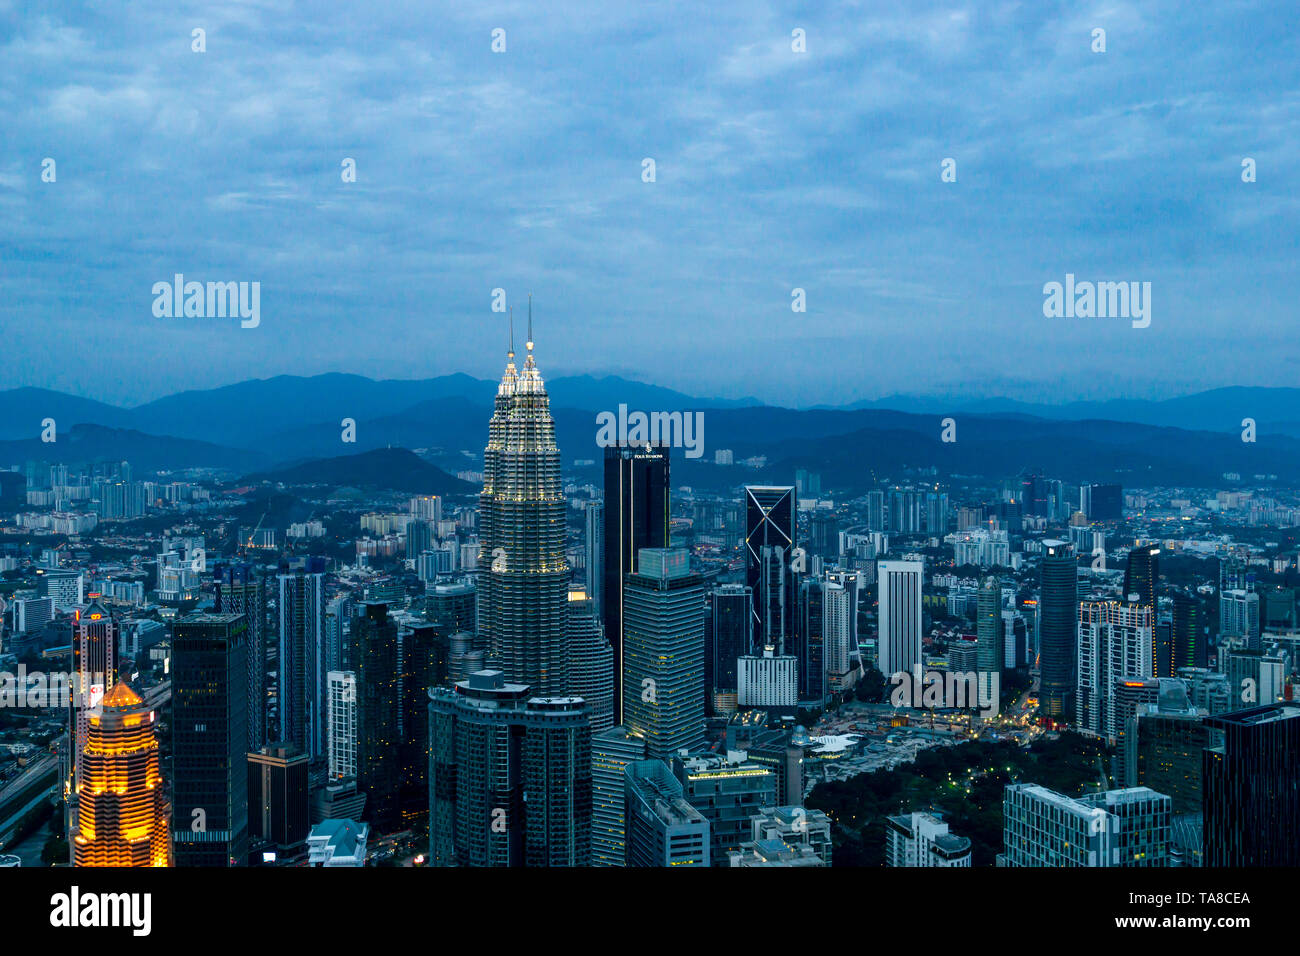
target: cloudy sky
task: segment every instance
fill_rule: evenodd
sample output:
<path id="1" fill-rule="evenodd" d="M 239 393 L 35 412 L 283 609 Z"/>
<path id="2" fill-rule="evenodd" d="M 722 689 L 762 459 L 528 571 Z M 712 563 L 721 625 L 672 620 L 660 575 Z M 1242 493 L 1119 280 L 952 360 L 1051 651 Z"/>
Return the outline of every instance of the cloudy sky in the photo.
<path id="1" fill-rule="evenodd" d="M 901 393 L 1050 400 L 1180 394 L 1225 384 L 1296 385 L 1299 367 L 1300 59 L 1292 6 L 1279 3 L 827 2 L 462 3 L 118 2 L 0 3 L 0 388 L 35 384 L 129 405 L 172 391 L 285 373 L 352 372 L 388 379 L 461 372 L 497 378 L 506 344 L 505 316 L 492 312 L 492 289 L 504 288 L 517 317 L 531 291 L 543 374 L 620 374 L 697 393 L 791 403 L 842 402 Z M 227 318 L 155 318 L 151 286 L 180 272 L 188 279 L 261 282 L 261 326 L 250 330 Z M 1066 276 L 1152 283 L 1151 327 L 1119 319 L 1044 318 L 1043 284 Z M 807 312 L 792 312 L 792 289 L 805 289 Z M 941 181 L 943 159 L 955 159 L 957 182 Z M 1256 160 L 1257 182 L 1241 181 L 1245 157 Z M 343 159 L 356 160 L 356 183 L 342 180 Z M 43 159 L 55 159 L 55 182 L 42 182 Z M 194 29 L 206 31 L 206 52 L 192 52 Z M 792 50 L 792 31 L 804 30 L 806 53 Z M 1095 28 L 1105 29 L 1105 53 L 1093 52 Z M 643 182 L 644 159 L 655 160 L 655 182 Z M 495 29 L 504 30 L 505 52 L 492 52 Z"/>

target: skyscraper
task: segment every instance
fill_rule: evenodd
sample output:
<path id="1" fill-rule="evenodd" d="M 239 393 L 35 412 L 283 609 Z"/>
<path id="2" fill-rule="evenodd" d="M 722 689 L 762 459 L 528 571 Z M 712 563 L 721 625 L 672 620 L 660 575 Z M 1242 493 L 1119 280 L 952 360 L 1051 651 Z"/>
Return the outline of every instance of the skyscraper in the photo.
<path id="1" fill-rule="evenodd" d="M 176 866 L 244 866 L 248 856 L 247 730 L 248 696 L 248 622 L 243 614 L 196 613 L 174 622 L 172 641 L 172 837 L 174 860 Z"/>
<path id="2" fill-rule="evenodd" d="M 1294 837 L 1300 830 L 1300 706 L 1287 703 L 1271 704 L 1204 719 L 1208 728 L 1223 732 L 1222 743 L 1204 751 L 1203 798 L 1206 867 L 1292 867 L 1300 865 L 1300 843 Z"/>
<path id="3" fill-rule="evenodd" d="M 357 747 L 357 700 L 355 671 L 330 671 L 327 675 L 327 749 L 329 780 L 334 781 L 356 776 L 358 770 Z"/>
<path id="4" fill-rule="evenodd" d="M 824 615 L 823 581 L 808 575 L 801 580 L 799 588 L 799 631 L 802 644 L 799 655 L 800 675 L 800 699 L 820 703 L 826 697 L 827 653 L 823 619 Z"/>
<path id="5" fill-rule="evenodd" d="M 401 704 L 398 688 L 397 625 L 388 615 L 388 604 L 381 602 L 366 602 L 361 605 L 361 613 L 353 623 L 354 658 L 356 662 L 358 758 L 358 790 L 367 794 L 366 819 L 380 829 L 393 828 L 398 820 L 401 753 L 398 733 Z"/>
<path id="6" fill-rule="evenodd" d="M 664 759 L 680 749 L 697 747 L 704 740 L 704 593 L 700 577 L 690 571 L 690 552 L 685 549 L 645 549 L 638 554 L 638 573 L 628 574 L 624 586 L 625 643 L 623 709 L 628 730 L 646 737 L 649 757 Z"/>
<path id="7" fill-rule="evenodd" d="M 753 594 L 754 639 L 757 646 L 771 646 L 781 653 L 787 653 L 785 642 L 793 630 L 793 580 L 790 566 L 795 536 L 793 486 L 745 486 L 745 538 L 746 582 Z"/>
<path id="8" fill-rule="evenodd" d="M 995 575 L 988 575 L 981 583 L 977 598 L 977 616 L 978 670 L 988 674 L 1000 674 L 1004 666 L 1004 653 L 1005 637 L 1001 609 L 1002 597 L 1000 580 Z"/>
<path id="9" fill-rule="evenodd" d="M 613 654 L 595 611 L 594 604 L 580 588 L 569 591 L 567 627 L 567 637 L 569 664 L 569 695 L 582 698 L 587 702 L 593 735 L 613 727 L 614 695 Z"/>
<path id="10" fill-rule="evenodd" d="M 266 709 L 268 664 L 267 617 L 267 599 L 265 577 L 249 563 L 233 564 L 219 564 L 214 567 L 215 612 L 241 614 L 245 616 L 247 628 L 247 720 L 248 738 L 246 750 L 257 750 L 267 741 Z"/>
<path id="11" fill-rule="evenodd" d="M 1198 596 L 1180 593 L 1175 594 L 1173 600 L 1172 631 L 1172 673 L 1157 675 L 1163 677 L 1174 677 L 1180 668 L 1203 666 L 1208 659 L 1207 653 L 1208 649 L 1204 632 L 1203 609 Z"/>
<path id="12" fill-rule="evenodd" d="M 323 559 L 309 557 L 302 568 L 291 570 L 283 564 L 277 577 L 278 601 L 277 703 L 279 722 L 279 741 L 293 744 L 315 761 L 324 755 L 324 683 L 326 671 L 324 657 L 325 568 Z"/>
<path id="13" fill-rule="evenodd" d="M 1072 546 L 1055 538 L 1042 541 L 1040 612 L 1040 713 L 1060 722 L 1073 713 L 1072 701 L 1075 689 L 1077 669 L 1077 565 Z"/>
<path id="14" fill-rule="evenodd" d="M 881 671 L 888 680 L 895 673 L 911 673 L 914 667 L 921 663 L 922 593 L 923 564 L 919 561 L 878 561 L 879 602 L 878 607 L 879 636 L 877 646 Z"/>
<path id="15" fill-rule="evenodd" d="M 116 654 L 118 639 L 118 628 L 115 620 L 95 595 L 87 606 L 77 611 L 73 625 L 72 644 L 73 667 L 72 672 L 73 683 L 70 704 L 71 743 L 74 755 L 74 776 L 71 791 L 76 794 L 82 778 L 83 751 L 87 743 L 90 712 L 116 683 Z"/>
<path id="16" fill-rule="evenodd" d="M 78 815 L 72 838 L 73 863 L 77 866 L 169 866 L 168 824 L 165 793 L 159 770 L 159 748 L 156 734 L 157 716 L 126 683 L 118 683 L 86 717 L 86 742 L 81 755 L 82 786 L 77 795 Z"/>
<path id="17" fill-rule="evenodd" d="M 820 588 L 820 605 L 823 637 L 822 642 L 825 649 L 825 670 L 833 690 L 843 690 L 847 683 L 856 630 L 854 618 L 855 598 L 844 585 L 828 579 Z"/>
<path id="18" fill-rule="evenodd" d="M 279 862 L 290 861 L 304 854 L 310 826 L 309 805 L 309 758 L 293 745 L 273 743 L 248 754 L 249 842 L 274 855 Z"/>
<path id="19" fill-rule="evenodd" d="M 1161 548 L 1157 545 L 1142 545 L 1133 548 L 1129 553 L 1124 578 L 1122 600 L 1134 602 L 1151 608 L 1154 615 L 1156 608 L 1156 593 L 1159 576 L 1158 559 Z"/>
<path id="20" fill-rule="evenodd" d="M 630 733 L 624 726 L 617 726 L 592 736 L 592 781 L 593 799 L 592 822 L 592 865 L 600 867 L 621 867 L 626 865 L 625 769 L 629 764 L 646 758 L 646 742 L 643 737 Z"/>
<path id="21" fill-rule="evenodd" d="M 1075 719 L 1080 729 L 1106 738 L 1112 743 L 1119 742 L 1125 731 L 1124 721 L 1117 709 L 1117 685 L 1126 682 L 1140 682 L 1153 676 L 1153 610 L 1146 604 L 1109 601 L 1086 601 L 1079 605 L 1077 657 L 1077 685 L 1075 697 Z"/>
<path id="22" fill-rule="evenodd" d="M 710 595 L 712 603 L 711 632 L 707 653 L 712 657 L 712 691 L 714 695 L 734 695 L 738 688 L 737 659 L 753 651 L 753 620 L 751 610 L 752 598 L 750 588 L 744 585 L 730 584 L 717 587 Z"/>
<path id="23" fill-rule="evenodd" d="M 404 830 L 420 828 L 427 819 L 429 750 L 427 689 L 446 682 L 451 644 L 435 624 L 420 622 L 398 628 L 399 671 L 398 688 L 400 696 L 398 743 L 400 781 L 399 806 Z"/>
<path id="24" fill-rule="evenodd" d="M 516 371 L 512 344 L 503 378 L 498 387 L 484 458 L 484 487 L 480 497 L 480 536 L 478 593 L 480 634 L 489 658 L 499 666 L 509 682 L 525 684 L 536 694 L 550 696 L 566 693 L 565 623 L 569 570 L 565 556 L 565 505 L 560 474 L 560 461 L 547 393 L 534 360 L 531 321 L 523 369 Z"/>
<path id="25" fill-rule="evenodd" d="M 451 689 L 430 689 L 430 859 L 434 866 L 585 866 L 591 863 L 592 769 L 591 731 L 584 702 L 577 698 L 535 698 L 526 685 L 507 682 L 499 670 L 481 670 Z"/>
<path id="26" fill-rule="evenodd" d="M 603 587 L 600 600 L 606 635 L 613 650 L 615 723 L 623 722 L 624 634 L 623 587 L 627 574 L 637 571 L 638 556 L 642 548 L 667 548 L 670 544 L 670 458 L 668 448 L 653 446 L 606 446 L 604 456 L 604 493 Z"/>
<path id="27" fill-rule="evenodd" d="M 597 501 L 588 501 L 584 512 L 585 524 L 585 573 L 586 591 L 593 604 L 595 616 L 603 621 L 603 600 L 605 580 L 605 504 Z"/>

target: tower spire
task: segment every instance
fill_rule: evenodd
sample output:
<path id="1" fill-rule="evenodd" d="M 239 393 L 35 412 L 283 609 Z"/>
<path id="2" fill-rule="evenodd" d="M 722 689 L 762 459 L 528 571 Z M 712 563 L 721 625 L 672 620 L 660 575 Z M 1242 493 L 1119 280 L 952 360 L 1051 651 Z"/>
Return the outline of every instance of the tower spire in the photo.
<path id="1" fill-rule="evenodd" d="M 532 322 L 531 299 L 531 293 L 528 294 L 528 335 L 526 345 L 527 350 L 530 354 L 533 349 L 533 335 Z"/>
<path id="2" fill-rule="evenodd" d="M 509 321 L 509 344 L 508 357 L 512 362 L 515 355 L 513 333 L 513 310 L 511 306 L 508 313 Z"/>

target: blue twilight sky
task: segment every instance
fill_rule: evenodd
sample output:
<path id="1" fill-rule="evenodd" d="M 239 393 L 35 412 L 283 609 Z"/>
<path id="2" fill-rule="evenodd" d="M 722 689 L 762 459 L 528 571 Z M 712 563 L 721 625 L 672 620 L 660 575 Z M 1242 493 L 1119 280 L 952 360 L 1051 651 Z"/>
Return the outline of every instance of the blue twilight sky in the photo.
<path id="1" fill-rule="evenodd" d="M 695 393 L 791 403 L 842 402 L 900 392 L 1051 400 L 1179 394 L 1224 384 L 1297 385 L 1300 209 L 1300 48 L 1294 4 L 1151 2 L 591 2 L 323 3 L 144 0 L 86 3 L 0 2 L 0 388 L 35 384 L 129 405 L 175 390 L 285 373 L 347 372 L 406 379 L 459 371 L 495 379 L 504 361 L 505 317 L 490 311 L 494 287 L 519 308 L 533 292 L 542 373 L 622 374 Z M 151 287 L 179 271 L 191 279 L 260 281 L 261 325 L 250 330 L 229 319 L 155 318 Z M 1044 318 L 1042 286 L 1065 278 L 1151 282 L 1151 327 L 1134 330 L 1126 319 Z M 1258 181 L 1242 183 L 1242 158 L 1256 160 Z M 941 162 L 956 159 L 957 182 L 941 183 Z M 793 288 L 806 290 L 807 312 L 791 312 Z M 342 182 L 341 162 L 356 159 L 357 182 Z M 191 52 L 193 29 L 206 30 L 206 53 Z M 44 158 L 55 159 L 56 182 L 41 182 Z M 645 157 L 656 160 L 656 182 L 641 181 Z M 806 31 L 806 53 L 792 52 L 794 29 Z M 1096 27 L 1106 29 L 1106 52 L 1092 52 Z M 491 51 L 495 28 L 505 30 L 506 52 Z"/>

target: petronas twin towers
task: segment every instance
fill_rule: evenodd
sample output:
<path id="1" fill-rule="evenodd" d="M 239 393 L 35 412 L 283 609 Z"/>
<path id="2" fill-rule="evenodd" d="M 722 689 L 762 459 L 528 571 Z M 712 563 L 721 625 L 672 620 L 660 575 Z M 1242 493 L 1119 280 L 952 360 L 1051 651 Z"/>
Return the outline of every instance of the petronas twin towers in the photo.
<path id="1" fill-rule="evenodd" d="M 505 371 L 498 389 L 484 457 L 484 487 L 480 497 L 479 628 L 489 661 L 513 682 L 529 685 L 536 696 L 561 696 L 567 692 L 566 618 L 569 571 L 565 556 L 566 505 L 563 497 L 559 456 L 547 393 L 534 359 L 530 315 L 526 357 L 522 369 L 516 370 L 513 337 Z"/>

